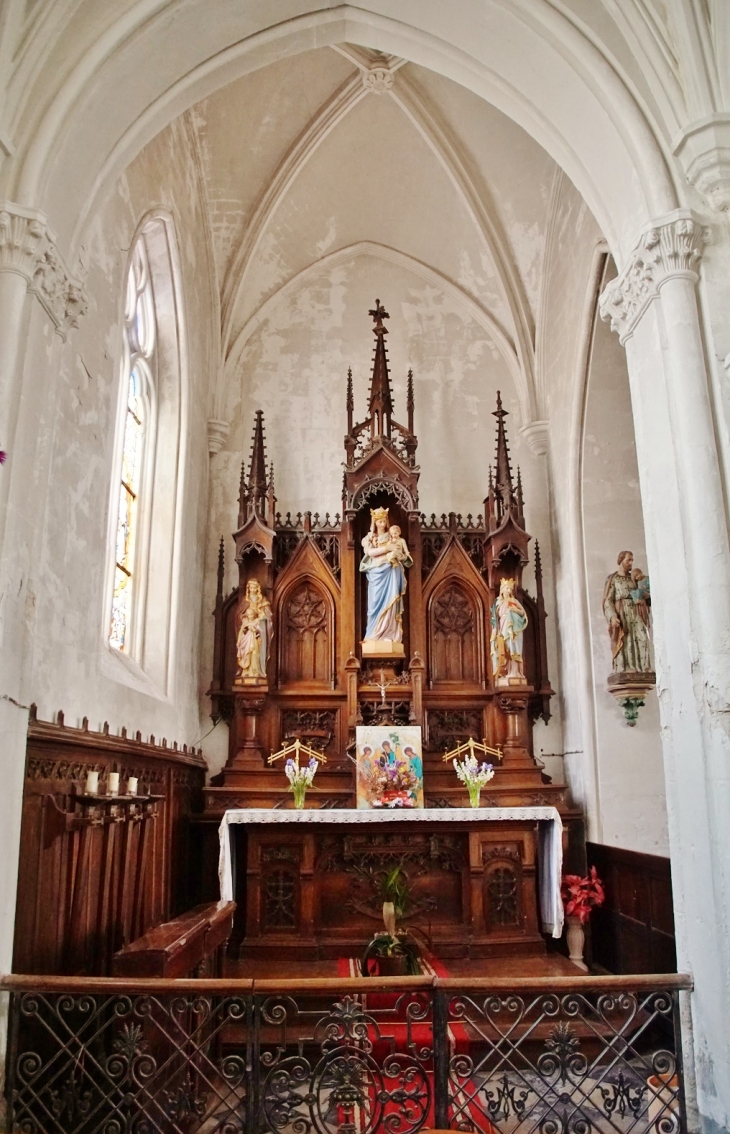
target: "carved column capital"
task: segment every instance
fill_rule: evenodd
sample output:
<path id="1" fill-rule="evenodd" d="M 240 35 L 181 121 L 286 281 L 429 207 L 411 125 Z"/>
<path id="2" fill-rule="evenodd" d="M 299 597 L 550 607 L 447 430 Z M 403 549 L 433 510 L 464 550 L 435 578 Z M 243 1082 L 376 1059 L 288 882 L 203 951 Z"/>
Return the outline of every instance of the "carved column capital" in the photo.
<path id="1" fill-rule="evenodd" d="M 208 450 L 210 455 L 215 455 L 221 450 L 227 439 L 230 432 L 230 423 L 224 420 L 219 419 L 209 418 L 207 423 L 208 443 Z"/>
<path id="2" fill-rule="evenodd" d="M 81 281 L 69 272 L 57 247 L 55 234 L 48 224 L 47 218 L 40 212 L 5 201 L 0 203 L 0 271 L 13 272 L 23 277 L 29 290 L 37 297 L 51 319 L 58 333 L 65 339 L 69 330 L 78 326 L 79 320 L 88 310 L 88 300 Z"/>
<path id="3" fill-rule="evenodd" d="M 599 299 L 599 308 L 602 319 L 610 321 L 612 330 L 618 332 L 622 344 L 631 335 L 652 300 L 658 297 L 662 285 L 671 279 L 685 278 L 697 283 L 699 265 L 705 245 L 709 239 L 709 229 L 702 225 L 686 210 L 677 210 L 644 229 L 628 261 L 617 278 L 607 285 Z"/>

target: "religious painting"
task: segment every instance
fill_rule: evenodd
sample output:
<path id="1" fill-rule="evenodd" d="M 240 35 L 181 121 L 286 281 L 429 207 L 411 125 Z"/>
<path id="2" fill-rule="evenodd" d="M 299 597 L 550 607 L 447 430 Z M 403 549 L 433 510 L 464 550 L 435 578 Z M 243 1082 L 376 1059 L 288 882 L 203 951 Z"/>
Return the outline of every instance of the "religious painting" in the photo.
<path id="1" fill-rule="evenodd" d="M 421 728 L 417 726 L 359 726 L 356 730 L 357 778 L 357 809 L 410 808 L 424 807 Z"/>

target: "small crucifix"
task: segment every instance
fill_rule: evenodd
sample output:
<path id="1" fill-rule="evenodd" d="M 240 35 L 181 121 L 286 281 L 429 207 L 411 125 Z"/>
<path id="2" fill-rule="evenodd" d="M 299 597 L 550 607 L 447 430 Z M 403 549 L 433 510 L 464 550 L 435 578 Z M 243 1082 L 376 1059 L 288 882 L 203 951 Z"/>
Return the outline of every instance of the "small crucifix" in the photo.
<path id="1" fill-rule="evenodd" d="M 386 707 L 386 691 L 391 685 L 395 684 L 395 681 L 387 681 L 386 683 L 384 670 L 381 668 L 380 675 L 380 682 L 376 683 L 381 693 L 381 707 Z"/>

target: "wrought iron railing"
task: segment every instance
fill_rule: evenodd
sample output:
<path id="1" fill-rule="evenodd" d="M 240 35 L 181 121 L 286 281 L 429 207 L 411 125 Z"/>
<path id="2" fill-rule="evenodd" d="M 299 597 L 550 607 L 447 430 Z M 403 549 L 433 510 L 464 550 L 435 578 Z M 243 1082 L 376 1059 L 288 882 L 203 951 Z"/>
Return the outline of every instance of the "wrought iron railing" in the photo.
<path id="1" fill-rule="evenodd" d="M 268 981 L 139 981 L 15 976 L 0 982 L 11 995 L 6 1087 L 10 1129 L 38 1134 L 179 1134 L 261 1134 L 410 1134 L 433 1127 L 504 1134 L 678 1134 L 686 1129 L 678 997 L 691 983 L 683 976 L 486 980 L 411 978 Z"/>

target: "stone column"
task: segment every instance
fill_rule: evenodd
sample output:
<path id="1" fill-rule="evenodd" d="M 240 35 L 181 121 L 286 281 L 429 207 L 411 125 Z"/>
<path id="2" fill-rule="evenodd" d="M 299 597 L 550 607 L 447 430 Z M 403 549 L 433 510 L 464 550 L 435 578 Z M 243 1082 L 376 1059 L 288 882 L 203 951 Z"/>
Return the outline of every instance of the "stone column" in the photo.
<path id="1" fill-rule="evenodd" d="M 626 344 L 652 588 L 658 687 L 666 784 L 679 968 L 693 974 L 692 1014 L 694 1059 L 700 1112 L 723 1128 L 730 1118 L 730 1053 L 725 1036 L 730 1012 L 730 840 L 727 835 L 730 810 L 730 562 L 726 507 L 697 297 L 698 270 L 707 233 L 689 213 L 680 210 L 645 229 L 623 271 L 601 296 L 601 311 Z"/>
<path id="2" fill-rule="evenodd" d="M 0 447 L 7 452 L 7 460 L 0 473 L 0 774 L 5 788 L 0 797 L 0 826 L 5 836 L 5 870 L 0 878 L 0 965 L 5 972 L 10 970 L 15 906 L 16 872 L 28 712 L 23 702 L 22 673 L 28 646 L 27 578 L 45 508 L 45 494 L 40 498 L 36 491 L 42 479 L 37 476 L 38 421 L 45 409 L 44 398 L 52 387 L 47 375 L 35 372 L 24 377 L 34 295 L 63 339 L 87 307 L 81 283 L 71 277 L 55 244 L 55 237 L 43 213 L 8 202 L 0 202 Z"/>

